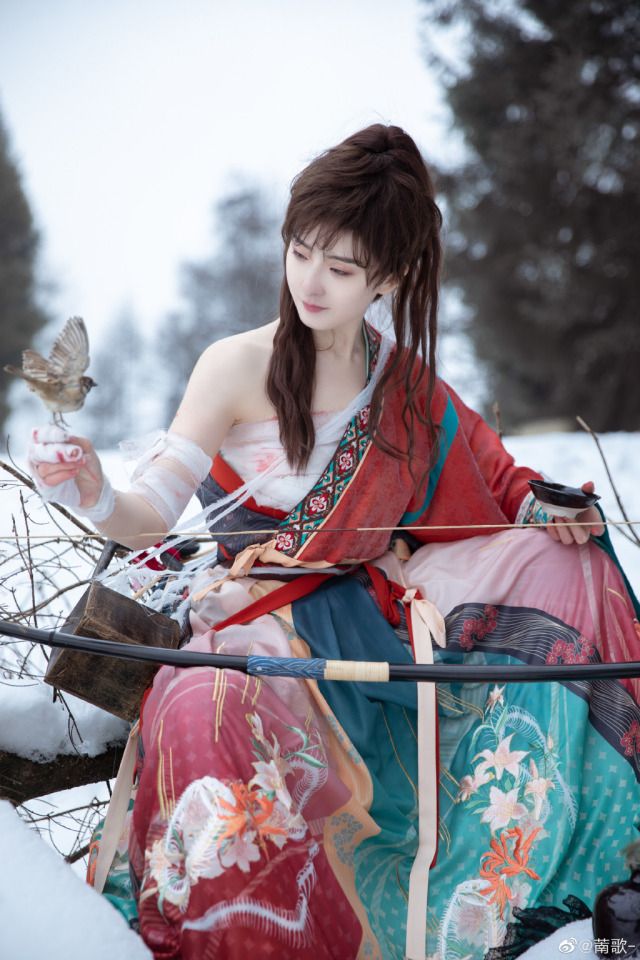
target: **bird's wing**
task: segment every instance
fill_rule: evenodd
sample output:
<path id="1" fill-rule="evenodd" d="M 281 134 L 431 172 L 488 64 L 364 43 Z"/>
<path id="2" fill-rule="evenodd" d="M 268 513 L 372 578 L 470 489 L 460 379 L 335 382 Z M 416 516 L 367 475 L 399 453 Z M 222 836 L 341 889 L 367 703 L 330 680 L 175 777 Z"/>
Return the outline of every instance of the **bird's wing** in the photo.
<path id="1" fill-rule="evenodd" d="M 22 370 L 27 378 L 42 382 L 49 381 L 53 378 L 48 362 L 37 352 L 30 349 L 25 349 L 22 354 Z"/>
<path id="2" fill-rule="evenodd" d="M 89 347 L 87 331 L 83 320 L 79 317 L 73 317 L 68 320 L 60 334 L 55 341 L 48 361 L 49 375 L 60 376 L 65 378 L 76 379 L 82 375 L 89 365 Z"/>

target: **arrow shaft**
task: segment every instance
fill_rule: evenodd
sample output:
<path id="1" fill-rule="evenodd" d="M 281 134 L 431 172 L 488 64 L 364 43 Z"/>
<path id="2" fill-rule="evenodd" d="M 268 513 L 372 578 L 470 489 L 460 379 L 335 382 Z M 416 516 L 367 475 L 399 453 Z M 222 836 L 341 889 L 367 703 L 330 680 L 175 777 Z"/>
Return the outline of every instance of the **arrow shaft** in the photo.
<path id="1" fill-rule="evenodd" d="M 130 644 L 81 636 L 54 630 L 48 631 L 7 621 L 0 621 L 0 634 L 57 648 L 71 649 L 92 654 L 180 667 L 204 667 L 235 670 L 255 676 L 273 676 L 297 678 L 347 680 L 363 682 L 405 681 L 414 682 L 522 682 L 583 681 L 640 677 L 640 661 L 562 665 L 515 665 L 414 664 L 356 661 L 335 661 L 318 658 L 286 658 L 207 653 Z"/>

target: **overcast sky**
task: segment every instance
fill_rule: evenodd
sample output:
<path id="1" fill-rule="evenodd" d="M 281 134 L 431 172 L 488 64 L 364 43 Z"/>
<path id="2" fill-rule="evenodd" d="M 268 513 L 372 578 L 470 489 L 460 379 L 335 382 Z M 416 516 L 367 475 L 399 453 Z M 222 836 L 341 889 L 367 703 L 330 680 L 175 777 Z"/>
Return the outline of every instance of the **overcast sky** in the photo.
<path id="1" fill-rule="evenodd" d="M 446 151 L 447 114 L 435 79 L 429 73 L 420 52 L 423 10 L 417 0 L 180 0 L 0 0 L 0 104 L 32 208 L 42 232 L 45 274 L 59 289 L 51 302 L 61 323 L 70 314 L 81 314 L 96 336 L 123 306 L 129 305 L 148 329 L 177 301 L 179 263 L 204 256 L 212 248 L 211 208 L 238 173 L 262 181 L 282 204 L 291 178 L 313 155 L 372 121 L 394 122 L 410 131 L 427 157 L 442 158 Z"/>

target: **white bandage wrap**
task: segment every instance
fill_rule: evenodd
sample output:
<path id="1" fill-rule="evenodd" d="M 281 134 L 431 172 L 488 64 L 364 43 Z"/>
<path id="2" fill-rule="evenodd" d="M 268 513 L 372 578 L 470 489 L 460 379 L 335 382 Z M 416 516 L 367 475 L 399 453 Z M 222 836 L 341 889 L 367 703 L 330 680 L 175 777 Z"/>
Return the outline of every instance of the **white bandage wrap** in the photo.
<path id="1" fill-rule="evenodd" d="M 74 509 L 81 514 L 96 524 L 102 523 L 110 517 L 115 508 L 115 493 L 107 476 L 103 474 L 103 484 L 99 498 L 94 505 L 90 507 L 84 506 L 79 506 Z"/>
<path id="2" fill-rule="evenodd" d="M 130 491 L 141 497 L 159 514 L 169 531 L 174 527 L 194 493 L 211 469 L 212 459 L 193 441 L 172 432 L 162 432 L 138 462 L 131 479 Z"/>
<path id="3" fill-rule="evenodd" d="M 51 423 L 32 430 L 32 438 L 27 451 L 27 460 L 37 489 L 43 500 L 67 506 L 96 523 L 106 520 L 111 514 L 115 506 L 114 492 L 107 477 L 103 475 L 103 485 L 97 502 L 91 507 L 80 505 L 80 493 L 74 479 L 68 479 L 54 486 L 43 483 L 36 466 L 43 463 L 51 464 L 80 463 L 85 455 L 80 446 L 69 442 L 69 434 L 63 429 Z"/>

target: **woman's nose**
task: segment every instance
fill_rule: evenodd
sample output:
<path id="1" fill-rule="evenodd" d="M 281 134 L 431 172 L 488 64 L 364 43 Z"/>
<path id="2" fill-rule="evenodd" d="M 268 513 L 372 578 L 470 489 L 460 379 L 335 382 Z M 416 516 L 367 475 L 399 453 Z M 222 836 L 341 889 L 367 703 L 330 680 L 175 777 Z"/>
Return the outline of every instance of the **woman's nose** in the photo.
<path id="1" fill-rule="evenodd" d="M 309 264 L 304 276 L 303 285 L 303 292 L 310 296 L 318 296 L 322 295 L 324 291 L 324 287 L 322 275 L 323 265 L 322 263 L 317 262 Z"/>

